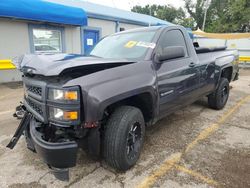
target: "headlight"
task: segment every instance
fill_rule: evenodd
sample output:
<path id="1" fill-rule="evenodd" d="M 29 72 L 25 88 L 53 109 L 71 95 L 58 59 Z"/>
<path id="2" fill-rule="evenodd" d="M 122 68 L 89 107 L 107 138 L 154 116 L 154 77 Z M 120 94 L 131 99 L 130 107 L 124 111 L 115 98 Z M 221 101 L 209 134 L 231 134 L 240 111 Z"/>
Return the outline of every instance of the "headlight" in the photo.
<path id="1" fill-rule="evenodd" d="M 53 89 L 49 89 L 49 99 L 51 100 L 55 100 L 70 101 L 76 101 L 80 98 L 79 97 L 78 91 L 72 90 L 67 90 Z"/>
<path id="2" fill-rule="evenodd" d="M 63 110 L 58 108 L 52 108 L 51 106 L 50 111 L 50 117 L 51 119 L 60 120 L 73 121 L 78 119 L 78 111 L 67 110 Z"/>

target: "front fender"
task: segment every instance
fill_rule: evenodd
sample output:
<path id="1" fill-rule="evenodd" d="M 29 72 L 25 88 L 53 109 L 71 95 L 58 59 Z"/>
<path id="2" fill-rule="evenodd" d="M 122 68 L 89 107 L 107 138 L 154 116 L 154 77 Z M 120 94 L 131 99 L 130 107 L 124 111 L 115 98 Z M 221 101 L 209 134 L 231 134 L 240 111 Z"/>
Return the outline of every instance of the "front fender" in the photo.
<path id="1" fill-rule="evenodd" d="M 67 86 L 80 85 L 82 92 L 82 98 L 84 109 L 84 122 L 91 122 L 98 121 L 102 119 L 105 108 L 111 104 L 127 98 L 133 96 L 143 93 L 149 93 L 153 97 L 153 101 L 157 100 L 156 74 L 150 61 L 143 61 L 117 67 L 110 69 L 103 70 L 99 72 L 85 76 L 80 77 L 70 81 L 63 86 Z"/>
<path id="2" fill-rule="evenodd" d="M 153 100 L 153 107 L 156 102 L 156 97 L 155 99 L 156 94 L 154 88 L 151 86 L 147 86 L 143 87 L 134 89 L 130 88 L 129 90 L 122 92 L 120 92 L 112 91 L 113 95 L 106 93 L 108 95 L 105 95 L 105 93 L 100 94 L 100 93 L 96 87 L 95 91 L 91 91 L 90 95 L 88 96 L 87 105 L 87 110 L 85 114 L 85 121 L 89 122 L 102 120 L 103 116 L 104 110 L 110 105 L 128 98 L 134 96 L 145 93 L 149 93 Z"/>

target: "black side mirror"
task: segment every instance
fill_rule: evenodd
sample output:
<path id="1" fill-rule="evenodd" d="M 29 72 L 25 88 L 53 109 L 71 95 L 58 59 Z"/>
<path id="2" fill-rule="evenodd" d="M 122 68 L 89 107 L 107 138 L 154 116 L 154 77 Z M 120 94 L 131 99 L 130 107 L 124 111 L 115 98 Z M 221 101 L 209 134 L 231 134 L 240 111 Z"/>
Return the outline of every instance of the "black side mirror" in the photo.
<path id="1" fill-rule="evenodd" d="M 160 53 L 156 54 L 157 61 L 155 62 L 161 62 L 172 59 L 178 58 L 185 57 L 185 51 L 183 46 L 173 46 L 169 47 L 165 47 Z"/>

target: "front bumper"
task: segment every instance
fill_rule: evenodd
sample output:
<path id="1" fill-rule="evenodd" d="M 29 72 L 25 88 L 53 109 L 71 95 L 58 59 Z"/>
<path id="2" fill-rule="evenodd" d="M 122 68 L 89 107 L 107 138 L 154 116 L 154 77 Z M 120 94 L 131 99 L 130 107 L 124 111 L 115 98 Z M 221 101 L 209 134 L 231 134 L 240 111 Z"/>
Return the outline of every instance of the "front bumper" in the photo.
<path id="1" fill-rule="evenodd" d="M 29 128 L 30 134 L 30 139 L 32 143 L 34 146 L 35 150 L 38 154 L 43 160 L 43 161 L 51 167 L 58 168 L 69 168 L 75 166 L 76 164 L 77 153 L 78 147 L 77 143 L 75 141 L 59 142 L 48 142 L 43 139 L 43 133 L 42 133 L 38 131 L 40 125 L 41 124 L 36 121 L 37 120 L 31 119 L 30 124 L 30 130 Z"/>

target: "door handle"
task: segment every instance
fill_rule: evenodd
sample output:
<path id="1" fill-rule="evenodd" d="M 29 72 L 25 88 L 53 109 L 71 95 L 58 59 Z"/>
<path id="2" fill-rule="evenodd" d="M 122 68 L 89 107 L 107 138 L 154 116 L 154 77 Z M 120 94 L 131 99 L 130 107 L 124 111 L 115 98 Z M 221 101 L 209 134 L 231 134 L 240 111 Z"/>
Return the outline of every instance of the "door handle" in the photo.
<path id="1" fill-rule="evenodd" d="M 189 64 L 189 67 L 193 67 L 196 66 L 196 63 L 192 62 Z"/>

